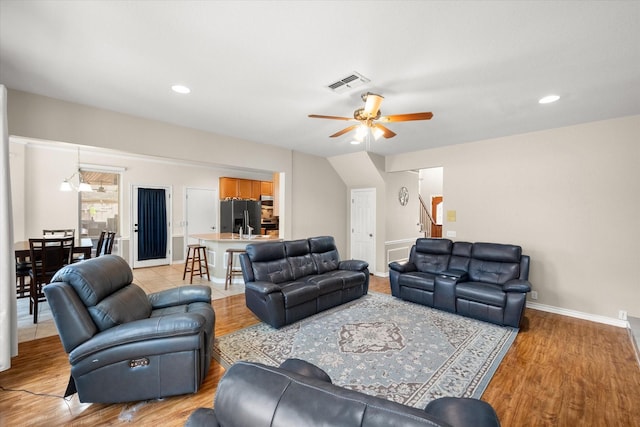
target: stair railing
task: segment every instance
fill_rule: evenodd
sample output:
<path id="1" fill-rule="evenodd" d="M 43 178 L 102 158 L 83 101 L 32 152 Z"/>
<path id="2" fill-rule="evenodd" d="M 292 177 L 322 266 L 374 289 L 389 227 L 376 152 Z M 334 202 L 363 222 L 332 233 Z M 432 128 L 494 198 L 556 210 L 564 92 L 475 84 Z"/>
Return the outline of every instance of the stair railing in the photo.
<path id="1" fill-rule="evenodd" d="M 419 225 L 420 229 L 420 233 L 424 233 L 424 237 L 431 237 L 432 232 L 431 231 L 433 227 L 432 226 L 436 224 L 431 215 L 428 207 L 420 194 L 419 193 L 420 208 L 419 217 L 420 221 Z"/>

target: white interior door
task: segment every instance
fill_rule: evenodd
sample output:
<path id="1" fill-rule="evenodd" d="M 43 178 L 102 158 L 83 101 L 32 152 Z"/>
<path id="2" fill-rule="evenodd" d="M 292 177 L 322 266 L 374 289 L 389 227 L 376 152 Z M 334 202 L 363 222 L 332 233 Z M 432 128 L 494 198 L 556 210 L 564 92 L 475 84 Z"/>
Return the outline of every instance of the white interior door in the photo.
<path id="1" fill-rule="evenodd" d="M 217 214 L 218 210 L 218 194 L 216 189 L 207 189 L 187 188 L 185 205 L 186 207 L 185 241 L 189 244 L 196 244 L 200 242 L 196 239 L 189 236 L 196 234 L 216 233 L 218 230 L 217 226 L 218 222 Z"/>
<path id="2" fill-rule="evenodd" d="M 371 273 L 375 272 L 376 259 L 375 255 L 376 195 L 375 187 L 366 189 L 352 189 L 351 194 L 351 258 L 367 261 L 369 264 L 369 269 Z"/>
<path id="3" fill-rule="evenodd" d="M 131 211 L 132 215 L 130 223 L 132 226 L 131 232 L 132 242 L 131 248 L 133 264 L 133 268 L 149 267 L 170 264 L 171 242 L 171 188 L 160 186 L 144 186 L 132 185 L 131 196 Z M 167 242 L 163 257 L 141 260 L 139 258 L 139 240 L 138 229 L 141 223 L 145 219 L 140 217 L 138 209 L 138 189 L 157 189 L 164 190 L 166 203 L 166 230 Z"/>

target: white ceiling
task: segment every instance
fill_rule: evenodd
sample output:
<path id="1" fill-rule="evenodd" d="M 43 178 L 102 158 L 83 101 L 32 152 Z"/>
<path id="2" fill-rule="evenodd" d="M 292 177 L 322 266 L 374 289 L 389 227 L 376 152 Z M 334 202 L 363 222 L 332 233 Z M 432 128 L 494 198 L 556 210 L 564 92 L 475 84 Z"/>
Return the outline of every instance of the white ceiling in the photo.
<path id="1" fill-rule="evenodd" d="M 320 156 L 333 156 L 363 149 L 349 144 L 351 134 L 338 138 L 328 138 L 349 122 L 307 118 L 309 113 L 349 117 L 362 104 L 360 93 L 372 91 L 383 95 L 382 114 L 433 111 L 433 120 L 388 124 L 398 137 L 371 143 L 371 151 L 386 155 L 570 125 L 640 113 L 640 2 L 636 1 L 128 1 L 36 1 L 0 0 L 0 82 L 7 87 L 252 141 L 276 145 Z M 340 95 L 332 92 L 325 86 L 356 71 L 371 79 L 369 84 Z M 537 99 L 553 92 L 563 97 L 555 104 L 539 105 Z M 169 87 L 177 82 L 191 87 L 190 95 L 174 94 Z"/>

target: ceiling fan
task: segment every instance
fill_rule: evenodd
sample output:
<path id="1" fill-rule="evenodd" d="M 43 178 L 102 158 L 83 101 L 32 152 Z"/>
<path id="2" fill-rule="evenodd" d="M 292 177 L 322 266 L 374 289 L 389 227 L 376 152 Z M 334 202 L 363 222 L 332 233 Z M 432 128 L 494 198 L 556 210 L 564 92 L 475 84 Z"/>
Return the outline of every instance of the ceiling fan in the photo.
<path id="1" fill-rule="evenodd" d="M 368 92 L 361 95 L 362 100 L 365 102 L 365 106 L 354 111 L 353 118 L 311 114 L 307 117 L 360 122 L 333 134 L 329 137 L 337 137 L 354 130 L 357 130 L 361 138 L 366 134 L 368 129 L 371 129 L 373 136 L 377 139 L 381 136 L 390 139 L 397 134 L 381 124 L 382 123 L 401 122 L 405 121 L 428 120 L 434 116 L 431 112 L 425 112 L 404 114 L 381 116 L 380 106 L 384 97 L 380 95 Z"/>

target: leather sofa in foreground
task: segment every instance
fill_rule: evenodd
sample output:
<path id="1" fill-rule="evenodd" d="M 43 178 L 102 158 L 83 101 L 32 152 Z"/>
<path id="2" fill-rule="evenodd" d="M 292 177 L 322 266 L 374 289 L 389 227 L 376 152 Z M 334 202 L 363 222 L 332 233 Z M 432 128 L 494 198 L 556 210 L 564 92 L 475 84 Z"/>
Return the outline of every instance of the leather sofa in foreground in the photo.
<path id="1" fill-rule="evenodd" d="M 215 315 L 211 303 L 211 288 L 204 286 L 183 286 L 147 295 L 140 287 L 133 283 L 133 273 L 126 260 L 114 255 L 105 255 L 100 257 L 69 265 L 58 271 L 50 284 L 43 287 L 63 346 L 69 357 L 71 376 L 65 397 L 77 391 L 80 402 L 94 402 L 109 403 L 145 400 L 195 392 L 199 389 L 209 368 L 214 334 Z"/>
<path id="2" fill-rule="evenodd" d="M 445 397 L 434 400 L 423 410 L 333 385 L 327 374 L 318 367 L 298 359 L 288 359 L 278 368 L 250 362 L 238 362 L 229 368 L 218 384 L 214 404 L 215 409 L 199 408 L 190 415 L 185 426 L 190 427 L 215 426 L 228 427 L 250 426 L 254 427 L 327 426 L 353 427 L 420 426 L 443 427 L 499 427 L 500 423 L 494 409 L 485 402 L 476 399 Z"/>
<path id="3" fill-rule="evenodd" d="M 278 328 L 297 321 L 327 309 L 361 297 L 368 292 L 369 276 L 368 265 L 365 261 L 353 260 L 341 261 L 332 236 L 321 236 L 307 239 L 279 242 L 266 242 L 246 245 L 246 253 L 240 255 L 241 266 L 245 283 L 245 295 L 247 307 L 259 318 L 273 327 Z"/>
<path id="4" fill-rule="evenodd" d="M 486 243 L 453 242 L 447 239 L 419 238 L 411 249 L 408 263 L 395 262 L 389 263 L 391 292 L 395 297 L 496 324 L 518 328 L 523 315 L 527 294 L 532 288 L 528 280 L 530 257 L 523 254 L 520 246 L 506 244 Z"/>

